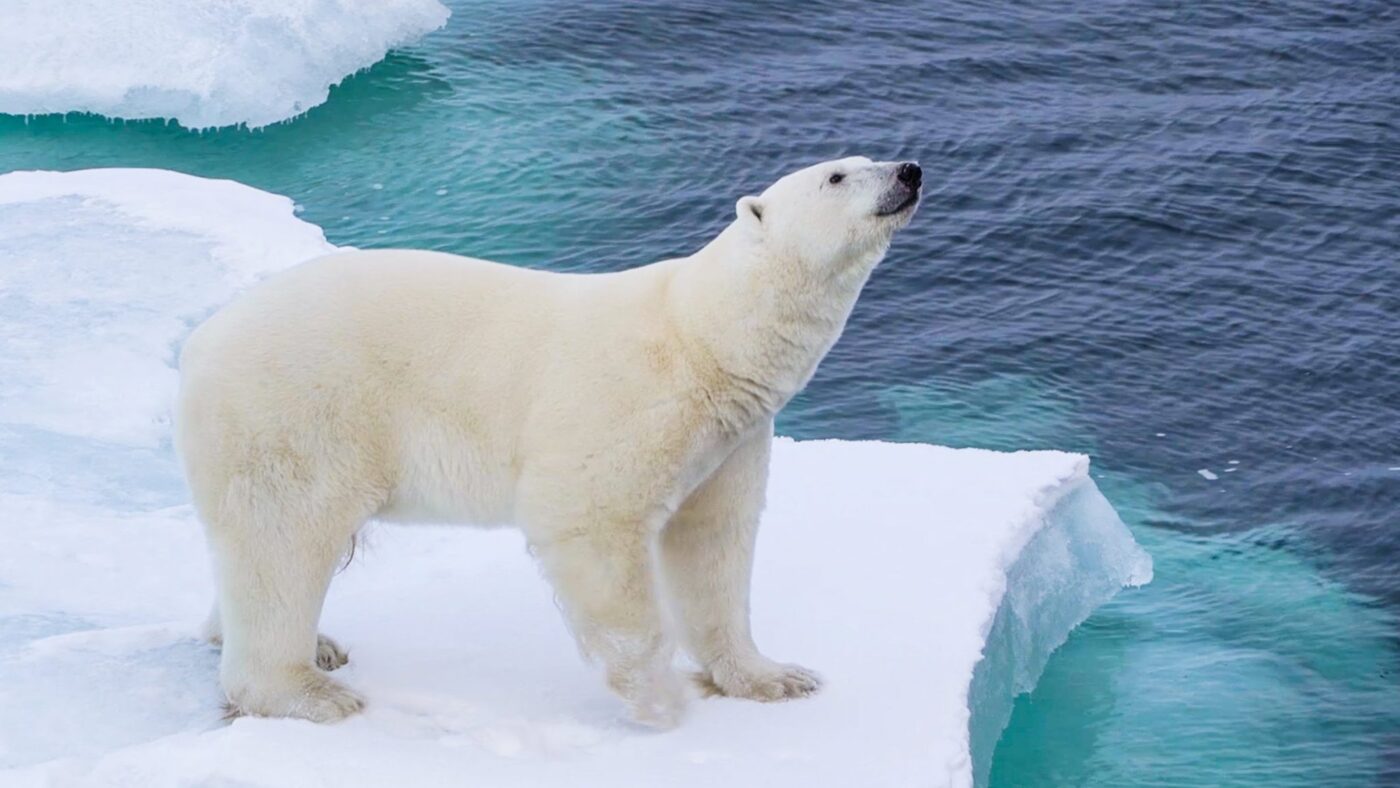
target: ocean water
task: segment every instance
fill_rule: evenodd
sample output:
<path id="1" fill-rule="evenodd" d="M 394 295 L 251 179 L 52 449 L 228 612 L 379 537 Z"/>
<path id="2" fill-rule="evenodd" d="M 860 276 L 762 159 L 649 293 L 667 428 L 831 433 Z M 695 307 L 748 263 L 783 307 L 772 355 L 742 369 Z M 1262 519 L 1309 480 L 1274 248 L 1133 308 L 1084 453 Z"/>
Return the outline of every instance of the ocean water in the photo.
<path id="1" fill-rule="evenodd" d="M 731 218 L 734 199 L 805 163 L 850 154 L 921 160 L 927 185 L 925 204 L 871 281 L 842 340 L 779 423 L 784 434 L 1088 451 L 1101 486 L 1157 560 L 1154 584 L 1122 595 L 1080 628 L 1053 658 L 1036 692 L 1021 698 L 996 754 L 992 785 L 1400 785 L 1400 39 L 1400 7 L 1391 2 L 930 2 L 556 3 L 512 1 L 455 3 L 448 27 L 335 88 L 328 103 L 292 122 L 257 131 L 190 132 L 162 122 L 117 122 L 91 116 L 0 118 L 0 170 L 145 165 L 237 180 L 293 197 L 335 244 L 428 247 L 559 270 L 614 270 L 693 251 Z"/>

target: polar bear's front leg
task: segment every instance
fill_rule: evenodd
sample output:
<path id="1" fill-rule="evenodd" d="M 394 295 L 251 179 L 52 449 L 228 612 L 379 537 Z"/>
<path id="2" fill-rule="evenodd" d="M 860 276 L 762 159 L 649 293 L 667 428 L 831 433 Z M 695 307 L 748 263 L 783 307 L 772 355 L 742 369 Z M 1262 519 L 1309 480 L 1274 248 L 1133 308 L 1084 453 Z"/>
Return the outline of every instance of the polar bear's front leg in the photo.
<path id="1" fill-rule="evenodd" d="M 665 574 L 674 606 L 683 626 L 685 647 L 704 669 L 698 680 L 705 692 L 766 702 L 808 696 L 820 689 L 820 677 L 801 666 L 777 663 L 760 654 L 752 639 L 749 618 L 749 592 L 756 533 L 765 498 L 772 437 L 771 422 L 743 444 L 691 495 L 663 531 L 661 543 Z"/>
<path id="2" fill-rule="evenodd" d="M 560 531 L 537 526 L 531 529 L 531 545 L 553 585 L 582 651 L 604 662 L 609 687 L 626 701 L 632 718 L 645 725 L 668 730 L 679 723 L 686 702 L 685 687 L 673 667 L 674 646 L 663 627 L 656 592 L 651 549 L 656 529 L 649 523 L 626 519 L 619 521 L 588 521 L 583 525 Z"/>

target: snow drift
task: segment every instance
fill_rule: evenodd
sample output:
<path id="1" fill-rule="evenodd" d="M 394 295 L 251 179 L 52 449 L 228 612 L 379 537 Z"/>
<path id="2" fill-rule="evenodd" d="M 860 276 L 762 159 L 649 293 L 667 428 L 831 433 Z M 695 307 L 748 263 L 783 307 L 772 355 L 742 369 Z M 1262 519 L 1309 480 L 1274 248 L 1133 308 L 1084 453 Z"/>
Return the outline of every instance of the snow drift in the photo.
<path id="1" fill-rule="evenodd" d="M 1031 689 L 1050 653 L 1080 621 L 1122 587 L 1148 580 L 1151 564 L 1091 481 L 1084 456 L 1053 452 L 1000 453 L 909 444 L 777 441 L 755 576 L 753 622 L 760 645 L 776 659 L 799 661 L 824 673 L 829 685 L 814 699 L 771 705 L 723 699 L 696 701 L 681 729 L 661 735 L 630 726 L 592 668 L 580 660 L 544 585 L 514 531 L 395 526 L 372 529 L 368 547 L 332 586 L 321 628 L 351 648 L 353 662 L 339 674 L 369 698 L 367 713 L 336 726 L 258 719 L 220 720 L 216 651 L 193 637 L 212 595 L 203 543 L 170 452 L 167 420 L 178 343 L 192 325 L 259 276 L 331 249 L 318 229 L 293 217 L 291 201 L 232 183 L 144 169 L 0 175 L 0 770 L 5 784 L 320 784 L 966 786 L 984 780 L 1014 694 Z"/>
<path id="2" fill-rule="evenodd" d="M 48 0 L 8 0 L 0 27 L 0 113 L 28 115 L 80 111 L 120 118 L 170 118 L 191 129 L 242 124 L 257 127 L 294 117 L 325 101 L 331 86 L 382 59 L 391 48 L 408 44 L 444 24 L 450 12 L 436 0 L 226 0 L 216 3 L 191 3 L 178 0 L 67 0 L 58 6 Z"/>

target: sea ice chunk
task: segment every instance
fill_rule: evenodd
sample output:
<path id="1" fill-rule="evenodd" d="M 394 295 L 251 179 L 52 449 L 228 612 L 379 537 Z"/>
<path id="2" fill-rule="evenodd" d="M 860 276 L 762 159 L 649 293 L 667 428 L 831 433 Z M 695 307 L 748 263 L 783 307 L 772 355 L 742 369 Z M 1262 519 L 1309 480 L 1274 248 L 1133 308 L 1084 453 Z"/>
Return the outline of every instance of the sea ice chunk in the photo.
<path id="1" fill-rule="evenodd" d="M 0 518 L 0 782 L 99 784 L 377 784 L 592 785 L 970 785 L 984 780 L 1014 694 L 1032 688 L 1046 659 L 1072 628 L 1120 588 L 1149 580 L 1152 565 L 1089 478 L 1087 457 L 1057 452 L 1007 453 L 876 442 L 777 442 L 754 579 L 753 628 L 766 653 L 820 670 L 829 683 L 814 699 L 769 705 L 723 699 L 696 701 L 681 729 L 663 735 L 631 727 L 593 669 L 579 659 L 547 589 L 514 531 L 394 526 L 372 531 L 367 549 L 331 588 L 322 627 L 352 649 L 352 663 L 339 675 L 370 698 L 366 713 L 334 727 L 284 720 L 219 720 L 215 651 L 192 638 L 212 593 L 202 539 L 170 456 L 167 419 L 177 344 L 193 323 L 263 273 L 331 249 L 318 229 L 293 217 L 290 201 L 236 184 L 154 170 L 0 175 Z"/>
<path id="2" fill-rule="evenodd" d="M 0 113 L 25 115 L 82 111 L 118 118 L 170 118 L 191 129 L 242 124 L 257 127 L 292 118 L 325 101 L 331 86 L 382 59 L 389 49 L 407 44 L 444 24 L 450 12 L 436 0 L 225 0 L 215 3 L 192 3 L 179 0 L 63 0 L 6 0 L 0 18 Z"/>

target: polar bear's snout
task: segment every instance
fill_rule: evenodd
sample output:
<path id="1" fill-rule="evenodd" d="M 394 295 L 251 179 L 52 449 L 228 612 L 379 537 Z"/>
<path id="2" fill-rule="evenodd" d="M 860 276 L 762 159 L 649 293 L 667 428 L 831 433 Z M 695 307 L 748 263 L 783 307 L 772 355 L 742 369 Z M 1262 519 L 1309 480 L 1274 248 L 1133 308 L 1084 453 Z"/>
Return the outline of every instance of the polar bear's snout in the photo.
<path id="1" fill-rule="evenodd" d="M 921 187 L 922 172 L 921 167 L 915 162 L 904 162 L 899 165 L 896 171 L 897 180 L 911 189 L 917 190 Z"/>
<path id="2" fill-rule="evenodd" d="M 922 182 L 922 169 L 916 162 L 901 162 L 893 168 L 894 184 L 884 193 L 877 207 L 877 216 L 890 216 L 902 213 L 916 205 L 920 198 Z"/>

